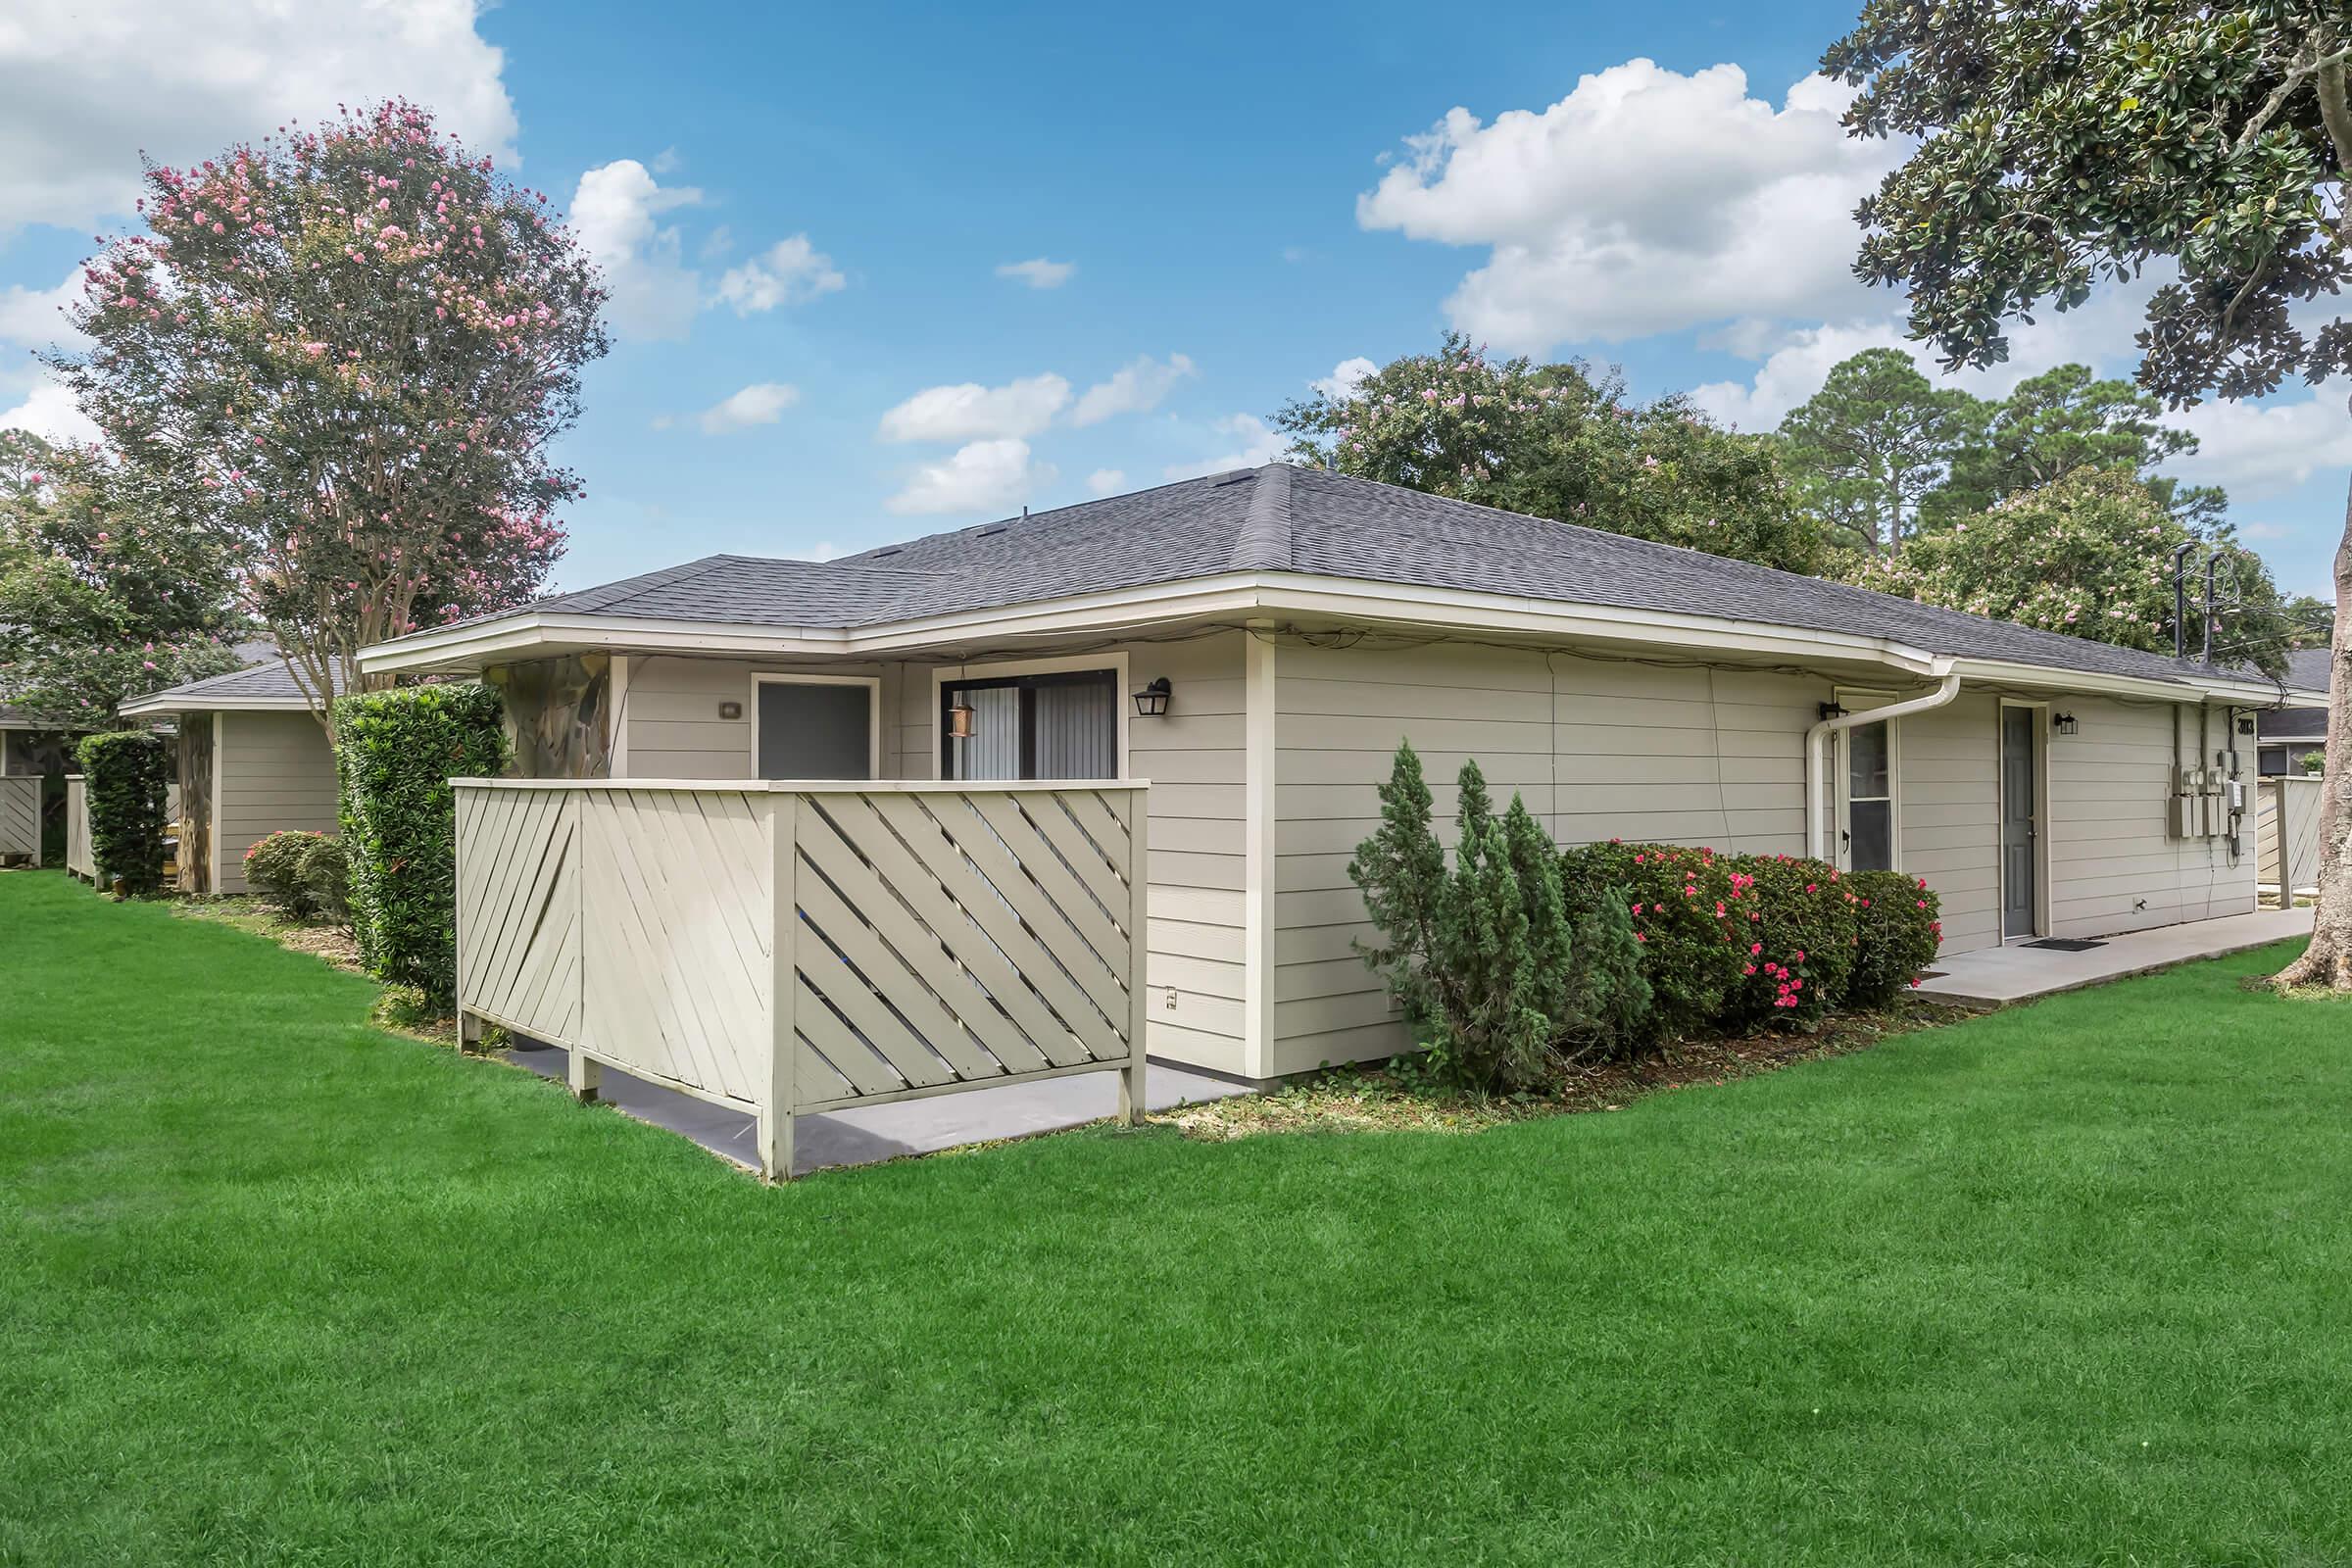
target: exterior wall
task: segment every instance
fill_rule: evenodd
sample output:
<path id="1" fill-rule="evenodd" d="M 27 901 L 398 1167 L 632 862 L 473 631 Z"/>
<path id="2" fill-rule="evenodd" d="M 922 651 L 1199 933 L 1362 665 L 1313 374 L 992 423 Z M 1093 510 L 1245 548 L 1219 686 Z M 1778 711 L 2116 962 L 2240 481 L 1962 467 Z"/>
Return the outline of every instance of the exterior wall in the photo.
<path id="1" fill-rule="evenodd" d="M 273 832 L 284 830 L 337 832 L 337 775 L 332 752 L 319 725 L 308 712 L 224 712 L 220 715 L 220 746 L 216 764 L 220 795 L 215 805 L 219 875 L 214 890 L 224 895 L 246 892 L 243 856 L 254 843 Z M 210 722 L 212 714 L 184 716 L 182 723 Z"/>
<path id="2" fill-rule="evenodd" d="M 719 660 L 679 657 L 630 657 L 617 707 L 624 739 L 612 764 L 615 777 L 740 780 L 756 776 L 752 721 L 758 708 L 757 675 L 796 673 L 877 676 L 882 680 L 880 710 L 885 716 L 881 775 L 886 778 L 907 777 L 894 742 L 899 727 L 890 720 L 901 701 L 898 689 L 907 667 L 898 662 Z M 738 718 L 720 717 L 721 703 L 740 704 Z"/>
<path id="3" fill-rule="evenodd" d="M 2241 765 L 2249 791 L 2239 857 L 2233 866 L 2225 838 L 2178 840 L 2167 836 L 2174 714 L 2168 707 L 2071 697 L 2051 704 L 2078 717 L 2078 734 L 2047 738 L 2049 935 L 2087 937 L 2249 911 L 2257 906 L 2251 747 L 2240 744 Z M 2196 709 L 2180 710 L 2183 757 L 2193 763 L 2199 750 Z M 2205 747 L 2209 752 L 2229 745 L 2221 712 L 2207 714 Z"/>
<path id="4" fill-rule="evenodd" d="M 1998 946 L 2000 921 L 1998 700 L 1990 693 L 1964 691 L 1947 707 L 1894 720 L 1897 808 L 1897 867 L 1927 880 L 1939 897 L 1946 954 Z"/>

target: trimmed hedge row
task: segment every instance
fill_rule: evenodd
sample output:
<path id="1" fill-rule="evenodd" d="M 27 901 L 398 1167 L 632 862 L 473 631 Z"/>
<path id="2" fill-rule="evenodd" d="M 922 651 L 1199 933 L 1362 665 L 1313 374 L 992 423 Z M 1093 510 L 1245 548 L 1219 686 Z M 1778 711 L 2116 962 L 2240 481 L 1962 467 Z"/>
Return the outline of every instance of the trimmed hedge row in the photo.
<path id="1" fill-rule="evenodd" d="M 498 695 L 486 686 L 468 684 L 411 687 L 343 697 L 335 705 L 336 752 L 341 790 L 342 849 L 348 864 L 352 925 L 362 960 L 379 979 L 418 987 L 443 1005 L 454 1000 L 456 986 L 454 777 L 499 776 L 511 757 Z"/>
<path id="2" fill-rule="evenodd" d="M 127 894 L 149 896 L 162 888 L 165 858 L 167 789 L 175 761 L 172 746 L 162 737 L 145 731 L 123 731 L 87 735 L 74 750 L 84 776 L 93 859 L 100 888 L 120 877 Z"/>

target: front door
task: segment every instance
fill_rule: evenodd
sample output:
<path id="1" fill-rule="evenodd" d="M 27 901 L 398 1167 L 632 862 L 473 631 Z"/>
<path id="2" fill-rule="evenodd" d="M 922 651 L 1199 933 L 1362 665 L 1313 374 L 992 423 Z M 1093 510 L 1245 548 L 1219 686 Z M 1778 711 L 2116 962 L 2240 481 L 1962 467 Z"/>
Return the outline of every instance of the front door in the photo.
<path id="1" fill-rule="evenodd" d="M 2002 892 L 2002 937 L 2034 937 L 2037 932 L 2038 818 L 2037 710 L 2007 706 L 2000 710 L 2000 826 Z"/>

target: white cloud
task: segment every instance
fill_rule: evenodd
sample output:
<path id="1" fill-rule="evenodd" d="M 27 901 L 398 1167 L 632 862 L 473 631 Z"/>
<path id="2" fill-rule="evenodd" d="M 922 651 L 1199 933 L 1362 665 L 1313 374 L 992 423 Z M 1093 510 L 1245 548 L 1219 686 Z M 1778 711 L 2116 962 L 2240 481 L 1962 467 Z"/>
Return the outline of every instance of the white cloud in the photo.
<path id="1" fill-rule="evenodd" d="M 98 427 L 82 413 L 70 391 L 58 383 L 45 381 L 32 387 L 24 402 L 0 413 L 0 430 L 24 430 L 57 443 L 96 443 L 99 439 Z"/>
<path id="2" fill-rule="evenodd" d="M 339 102 L 360 106 L 397 93 L 433 109 L 443 129 L 458 131 L 473 151 L 514 163 L 515 113 L 501 78 L 503 55 L 478 35 L 476 0 L 405 0 L 401 3 L 291 4 L 276 0 L 13 0 L 0 24 L 0 165 L 11 172 L 0 185 L 0 239 L 18 225 L 37 221 L 86 231 L 106 217 L 128 214 L 138 189 L 141 151 L 171 165 L 198 161 L 285 123 L 329 118 Z"/>
<path id="3" fill-rule="evenodd" d="M 1886 141 L 1851 139 L 1838 122 L 1851 90 L 1818 75 L 1796 82 L 1780 108 L 1748 95 L 1745 73 L 1726 63 L 1687 75 L 1639 59 L 1582 78 L 1565 98 L 1539 112 L 1507 111 L 1490 126 L 1459 107 L 1425 135 L 1407 139 L 1409 154 L 1357 200 L 1359 225 L 1491 252 L 1446 303 L 1453 326 L 1500 346 L 1537 352 L 1576 338 L 1617 341 L 1749 316 L 1823 319 L 1854 314 L 1867 297 L 1849 271 L 1858 236 L 1851 210 L 1903 152 Z"/>
<path id="4" fill-rule="evenodd" d="M 2324 388 L 2320 395 L 2298 401 L 2271 400 L 2243 403 L 2214 401 L 2169 415 L 2166 420 L 2198 436 L 2201 450 L 2166 464 L 2166 470 L 2193 484 L 2218 484 L 2228 489 L 2233 502 L 2278 497 L 2303 485 L 2321 470 L 2352 466 L 2352 416 L 2334 388 Z"/>
<path id="5" fill-rule="evenodd" d="M 587 171 L 580 178 L 569 211 L 574 232 L 600 267 L 611 295 L 606 314 L 615 332 L 624 337 L 672 340 L 685 337 L 702 304 L 700 273 L 682 263 L 678 229 L 658 223 L 658 214 L 700 204 L 703 194 L 695 187 L 662 187 L 641 162 L 624 159 Z"/>
<path id="6" fill-rule="evenodd" d="M 1123 470 L 1116 468 L 1102 468 L 1092 471 L 1087 477 L 1086 483 L 1091 496 L 1101 497 L 1117 493 L 1125 485 L 1126 476 Z"/>
<path id="7" fill-rule="evenodd" d="M 768 382 L 748 385 L 701 414 L 697 419 L 703 432 L 711 435 L 730 433 L 774 422 L 800 398 L 798 389 L 788 384 Z"/>
<path id="8" fill-rule="evenodd" d="M 1089 388 L 1079 400 L 1071 416 L 1072 424 L 1088 426 L 1122 414 L 1150 412 L 1157 406 L 1178 381 L 1197 373 L 1195 364 L 1184 354 L 1173 354 L 1163 363 L 1145 355 L 1112 374 L 1109 378 Z"/>
<path id="9" fill-rule="evenodd" d="M 828 540 L 816 544 L 788 558 L 821 564 L 839 559 L 850 553 L 843 547 Z"/>
<path id="10" fill-rule="evenodd" d="M 806 234 L 798 234 L 773 244 L 766 252 L 722 274 L 717 298 L 733 307 L 739 316 L 769 311 L 780 305 L 803 303 L 846 287 L 846 278 L 825 254 L 815 250 Z"/>
<path id="11" fill-rule="evenodd" d="M 1377 372 L 1379 367 L 1366 357 L 1353 357 L 1339 363 L 1328 376 L 1311 380 L 1308 384 L 1310 389 L 1335 402 L 1342 402 L 1351 397 L 1364 379 Z"/>
<path id="12" fill-rule="evenodd" d="M 973 382 L 930 387 L 884 413 L 877 433 L 885 441 L 965 441 L 980 438 L 1020 438 L 1042 431 L 1069 401 L 1070 384 L 1058 374 L 1046 373 L 991 388 Z"/>
<path id="13" fill-rule="evenodd" d="M 1074 274 L 1077 266 L 1073 263 L 1053 261 L 1040 257 L 1023 261 L 999 265 L 995 270 L 996 275 L 1007 278 L 1017 278 L 1033 289 L 1044 290 L 1058 288 Z"/>
<path id="14" fill-rule="evenodd" d="M 1242 444 L 1236 449 L 1200 462 L 1171 465 L 1163 470 L 1164 477 L 1171 480 L 1201 476 L 1264 465 L 1281 457 L 1288 448 L 1288 438 L 1267 426 L 1257 416 L 1236 414 L 1214 420 L 1213 428 L 1220 433 L 1239 440 Z"/>
<path id="15" fill-rule="evenodd" d="M 906 485 L 884 503 L 889 510 L 897 514 L 1006 513 L 1055 476 L 1052 466 L 1033 463 L 1027 441 L 1006 438 L 976 441 L 963 446 L 943 463 L 921 466 Z"/>
<path id="16" fill-rule="evenodd" d="M 61 308 L 79 299 L 83 279 L 77 270 L 50 290 L 38 290 L 13 284 L 0 289 L 0 341 L 40 349 L 53 345 L 74 349 L 85 346 L 87 341 L 61 312 Z"/>

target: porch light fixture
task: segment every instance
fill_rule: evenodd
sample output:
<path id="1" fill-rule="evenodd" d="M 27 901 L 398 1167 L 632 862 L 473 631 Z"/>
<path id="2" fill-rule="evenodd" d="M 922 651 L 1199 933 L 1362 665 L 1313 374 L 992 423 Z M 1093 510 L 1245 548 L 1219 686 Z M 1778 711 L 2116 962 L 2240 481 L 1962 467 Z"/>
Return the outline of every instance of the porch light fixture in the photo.
<path id="1" fill-rule="evenodd" d="M 2062 736 L 2074 736 L 2078 731 L 2079 725 L 2076 717 L 2071 712 L 2063 712 L 2052 715 L 2052 727 L 2055 733 Z"/>
<path id="2" fill-rule="evenodd" d="M 1819 717 L 1825 721 L 1833 720 L 1845 716 L 1848 710 L 1835 701 L 1828 701 L 1818 704 Z"/>
<path id="3" fill-rule="evenodd" d="M 1137 714 L 1144 717 L 1165 716 L 1173 689 L 1167 677 L 1161 675 L 1133 694 Z"/>

